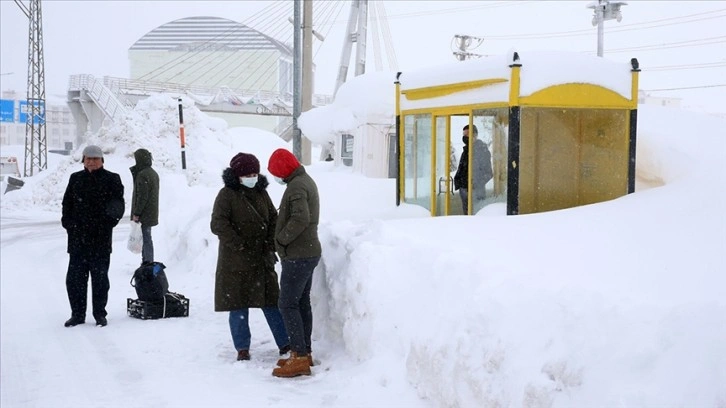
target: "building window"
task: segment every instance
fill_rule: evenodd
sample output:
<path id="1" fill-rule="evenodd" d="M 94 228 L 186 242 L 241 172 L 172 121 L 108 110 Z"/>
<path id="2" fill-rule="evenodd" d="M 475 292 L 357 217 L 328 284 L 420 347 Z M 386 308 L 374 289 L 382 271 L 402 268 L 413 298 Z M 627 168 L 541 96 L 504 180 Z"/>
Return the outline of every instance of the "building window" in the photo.
<path id="1" fill-rule="evenodd" d="M 354 140 L 354 136 L 350 134 L 341 134 L 341 157 L 342 161 L 345 166 L 352 166 L 353 162 Z"/>

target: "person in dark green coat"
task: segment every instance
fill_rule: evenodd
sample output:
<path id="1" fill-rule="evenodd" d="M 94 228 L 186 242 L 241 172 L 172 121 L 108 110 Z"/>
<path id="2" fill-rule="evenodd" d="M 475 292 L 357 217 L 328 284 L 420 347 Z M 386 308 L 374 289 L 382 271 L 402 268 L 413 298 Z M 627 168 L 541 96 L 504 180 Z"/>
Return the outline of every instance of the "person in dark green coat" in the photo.
<path id="1" fill-rule="evenodd" d="M 279 183 L 286 185 L 286 189 L 282 197 L 275 232 L 275 244 L 282 263 L 281 282 L 281 289 L 279 305 L 290 340 L 291 354 L 289 359 L 278 361 L 280 367 L 273 369 L 273 376 L 282 377 L 292 377 L 311 374 L 310 368 L 313 364 L 311 341 L 313 319 L 310 296 L 313 272 L 321 257 L 322 252 L 318 234 L 320 200 L 316 184 L 292 153 L 284 149 L 276 149 L 269 159 L 268 170 Z"/>
<path id="2" fill-rule="evenodd" d="M 279 287 L 277 274 L 274 268 L 277 258 L 275 254 L 274 233 L 277 217 L 277 212 L 266 189 L 269 183 L 265 176 L 259 174 L 260 167 L 258 159 L 253 154 L 239 153 L 230 161 L 230 167 L 224 170 L 222 176 L 224 186 L 219 192 L 214 203 L 210 226 L 213 233 L 219 237 L 219 244 L 215 283 L 215 312 L 229 311 L 229 325 L 238 360 L 249 360 L 251 337 L 249 325 L 249 308 L 260 308 L 266 319 L 281 355 L 289 352 L 289 340 L 278 305 Z"/>
<path id="3" fill-rule="evenodd" d="M 152 227 L 158 225 L 159 209 L 159 177 L 156 171 L 152 167 L 152 154 L 147 150 L 142 148 L 135 151 L 134 156 L 136 164 L 130 168 L 134 184 L 132 197 L 131 218 L 133 222 L 140 223 L 143 237 L 142 254 L 142 264 L 154 261 L 154 249 L 151 231 Z"/>

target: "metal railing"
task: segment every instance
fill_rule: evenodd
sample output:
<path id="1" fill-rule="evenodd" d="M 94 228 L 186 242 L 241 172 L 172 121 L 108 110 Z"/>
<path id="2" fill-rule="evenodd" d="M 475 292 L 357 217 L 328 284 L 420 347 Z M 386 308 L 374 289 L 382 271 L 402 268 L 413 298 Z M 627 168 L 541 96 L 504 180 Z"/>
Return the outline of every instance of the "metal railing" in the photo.
<path id="1" fill-rule="evenodd" d="M 290 115 L 293 101 L 291 94 L 260 90 L 231 89 L 227 87 L 209 87 L 174 83 L 146 81 L 106 76 L 100 81 L 92 75 L 84 74 L 70 76 L 69 91 L 85 91 L 110 119 L 115 120 L 119 115 L 128 113 L 134 106 L 139 97 L 145 97 L 153 94 L 166 93 L 191 96 L 202 111 L 206 105 L 214 104 L 247 105 L 258 105 L 258 110 L 268 114 L 280 113 Z M 334 100 L 332 95 L 313 95 L 313 106 L 329 105 Z"/>
<path id="2" fill-rule="evenodd" d="M 69 83 L 69 91 L 85 92 L 87 96 L 89 96 L 110 120 L 115 121 L 120 115 L 124 115 L 128 113 L 127 106 L 118 98 L 116 94 L 101 81 L 97 80 L 93 75 L 83 74 L 71 76 Z"/>

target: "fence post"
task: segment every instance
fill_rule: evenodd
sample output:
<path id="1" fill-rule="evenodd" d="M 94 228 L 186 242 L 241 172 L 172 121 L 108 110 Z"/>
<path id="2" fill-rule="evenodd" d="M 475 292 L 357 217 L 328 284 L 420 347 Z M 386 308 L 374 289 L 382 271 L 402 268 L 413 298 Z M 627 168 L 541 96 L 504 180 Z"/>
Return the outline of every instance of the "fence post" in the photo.
<path id="1" fill-rule="evenodd" d="M 185 139 L 184 126 L 183 117 L 182 98 L 180 96 L 178 100 L 179 120 L 180 126 L 180 135 L 181 151 L 182 169 L 186 169 L 185 146 Z"/>

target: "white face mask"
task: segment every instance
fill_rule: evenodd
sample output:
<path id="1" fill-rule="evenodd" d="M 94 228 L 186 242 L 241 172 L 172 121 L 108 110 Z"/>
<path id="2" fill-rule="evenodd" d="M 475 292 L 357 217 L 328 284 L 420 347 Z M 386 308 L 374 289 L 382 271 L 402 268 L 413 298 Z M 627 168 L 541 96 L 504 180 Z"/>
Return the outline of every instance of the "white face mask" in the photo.
<path id="1" fill-rule="evenodd" d="M 252 177 L 239 177 L 239 180 L 241 184 L 248 188 L 254 188 L 258 181 L 258 176 L 254 176 Z"/>
<path id="2" fill-rule="evenodd" d="M 283 179 L 276 176 L 273 176 L 274 180 L 281 185 L 285 185 L 285 183 Z"/>

